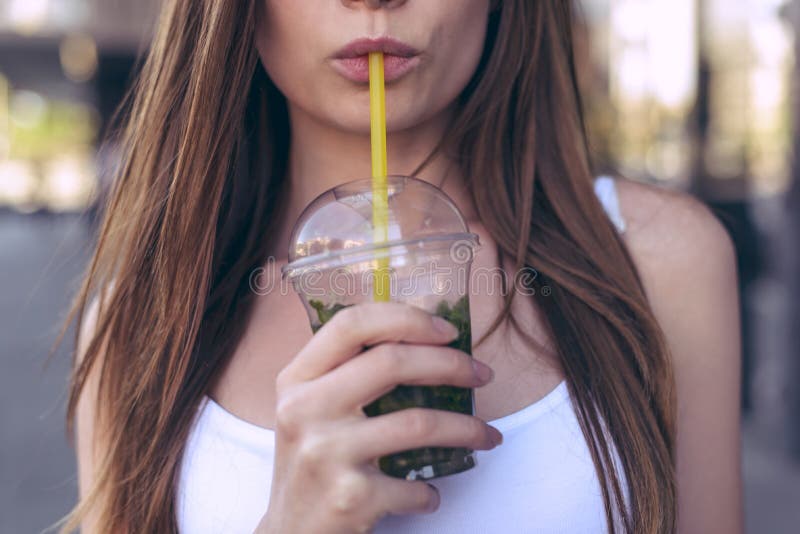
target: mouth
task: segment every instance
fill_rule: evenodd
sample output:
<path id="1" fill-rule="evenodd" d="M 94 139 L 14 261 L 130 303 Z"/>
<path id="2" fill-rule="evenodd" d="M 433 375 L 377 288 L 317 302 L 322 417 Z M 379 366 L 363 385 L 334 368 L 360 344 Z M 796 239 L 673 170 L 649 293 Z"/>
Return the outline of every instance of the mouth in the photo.
<path id="1" fill-rule="evenodd" d="M 331 58 L 333 68 L 341 75 L 353 82 L 362 84 L 369 82 L 368 54 L 372 52 L 384 52 L 384 78 L 387 83 L 401 78 L 420 64 L 420 52 L 411 46 L 398 40 L 388 37 L 375 38 L 377 39 L 365 38 L 354 40 L 334 54 Z"/>

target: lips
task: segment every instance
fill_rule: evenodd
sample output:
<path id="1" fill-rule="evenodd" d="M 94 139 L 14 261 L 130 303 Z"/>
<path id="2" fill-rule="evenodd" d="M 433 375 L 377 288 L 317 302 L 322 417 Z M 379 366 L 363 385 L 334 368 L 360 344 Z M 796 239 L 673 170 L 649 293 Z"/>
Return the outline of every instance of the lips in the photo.
<path id="1" fill-rule="evenodd" d="M 356 39 L 335 53 L 333 57 L 339 59 L 353 58 L 366 55 L 372 52 L 380 51 L 387 55 L 391 55 L 406 58 L 419 55 L 419 51 L 407 44 L 390 37 L 383 37 L 374 39 L 368 38 Z"/>
<path id="2" fill-rule="evenodd" d="M 353 41 L 335 53 L 331 59 L 333 68 L 341 75 L 350 80 L 357 83 L 369 83 L 368 55 L 371 52 L 384 52 L 384 78 L 387 83 L 399 79 L 412 70 L 420 63 L 420 52 L 408 44 L 389 37 L 383 37 L 375 39 L 364 38 Z"/>

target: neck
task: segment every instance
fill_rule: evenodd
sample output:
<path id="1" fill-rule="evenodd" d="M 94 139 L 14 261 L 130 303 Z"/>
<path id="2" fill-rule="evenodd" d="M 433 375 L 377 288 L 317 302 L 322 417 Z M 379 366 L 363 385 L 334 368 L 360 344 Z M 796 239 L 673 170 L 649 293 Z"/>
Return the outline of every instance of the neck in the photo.
<path id="1" fill-rule="evenodd" d="M 369 133 L 346 131 L 331 124 L 321 122 L 290 103 L 291 138 L 287 179 L 290 185 L 288 194 L 285 215 L 279 226 L 277 238 L 272 248 L 272 255 L 279 260 L 285 258 L 292 227 L 304 208 L 322 192 L 343 183 L 372 176 Z M 449 110 L 421 124 L 403 130 L 387 132 L 388 161 L 387 166 L 389 175 L 411 175 L 430 153 L 445 133 L 451 114 Z M 467 219 L 474 218 L 475 211 L 463 182 L 463 176 L 456 164 L 440 152 L 429 163 L 414 176 L 442 188 L 447 195 L 451 197 Z"/>

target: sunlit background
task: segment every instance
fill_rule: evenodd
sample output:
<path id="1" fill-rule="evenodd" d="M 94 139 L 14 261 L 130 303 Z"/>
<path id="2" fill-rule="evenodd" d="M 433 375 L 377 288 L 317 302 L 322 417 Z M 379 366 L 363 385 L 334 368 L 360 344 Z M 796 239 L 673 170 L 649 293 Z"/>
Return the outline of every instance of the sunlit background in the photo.
<path id="1" fill-rule="evenodd" d="M 800 517 L 800 353 L 800 205 L 800 167 L 793 159 L 800 142 L 796 126 L 799 116 L 800 0 L 584 0 L 576 30 L 576 47 L 596 170 L 692 192 L 710 205 L 724 222 L 736 242 L 741 286 L 744 342 L 743 433 L 748 533 L 795 533 Z M 75 497 L 74 461 L 63 433 L 63 404 L 68 360 L 63 350 L 43 369 L 45 355 L 91 248 L 98 199 L 107 189 L 117 153 L 113 144 L 103 141 L 113 114 L 132 77 L 138 56 L 145 50 L 159 0 L 0 0 L 0 290 L 0 349 L 0 533 L 37 532 L 66 512 Z"/>

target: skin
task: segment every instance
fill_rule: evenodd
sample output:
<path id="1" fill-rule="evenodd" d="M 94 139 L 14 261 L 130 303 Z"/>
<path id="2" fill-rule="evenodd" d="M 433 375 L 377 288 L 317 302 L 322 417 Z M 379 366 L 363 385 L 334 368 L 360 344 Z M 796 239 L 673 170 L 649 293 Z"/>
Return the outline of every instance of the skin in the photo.
<path id="1" fill-rule="evenodd" d="M 426 513 L 437 507 L 438 496 L 423 482 L 392 481 L 376 473 L 365 452 L 408 450 L 406 439 L 483 449 L 493 447 L 492 432 L 482 421 L 506 416 L 542 398 L 563 379 L 534 299 L 515 299 L 514 314 L 542 346 L 532 351 L 508 326 L 502 326 L 473 351 L 475 359 L 492 367 L 494 381 L 479 381 L 467 360 L 440 346 L 445 342 L 428 321 L 401 305 L 384 304 L 380 311 L 340 313 L 312 339 L 304 309 L 294 293 L 275 292 L 259 298 L 242 339 L 210 396 L 240 418 L 276 431 L 276 475 L 270 507 L 259 528 L 259 532 L 365 532 L 384 513 Z M 446 130 L 453 101 L 475 70 L 482 47 L 489 0 L 363 2 L 352 0 L 262 0 L 257 43 L 263 64 L 288 100 L 292 131 L 289 176 L 292 184 L 287 213 L 276 239 L 277 270 L 285 260 L 285 248 L 292 224 L 308 201 L 333 185 L 370 175 L 368 88 L 340 77 L 329 65 L 330 56 L 355 37 L 391 35 L 423 51 L 419 68 L 387 86 L 389 173 L 410 174 Z M 628 227 L 624 236 L 672 354 L 677 384 L 678 420 L 677 462 L 680 534 L 742 532 L 739 433 L 739 335 L 738 300 L 733 247 L 726 232 L 709 210 L 689 196 L 617 179 L 621 208 Z M 362 417 L 359 406 L 381 392 L 358 387 L 365 372 L 386 390 L 398 382 L 475 384 L 477 418 L 442 412 L 380 427 Z M 496 268 L 496 245 L 476 217 L 457 165 L 440 155 L 417 176 L 439 185 L 458 205 L 481 240 L 474 267 Z M 78 445 L 80 485 L 84 492 L 92 477 L 91 440 L 103 438 L 92 429 L 92 382 L 78 407 Z M 471 294 L 473 339 L 481 338 L 502 304 L 498 285 L 481 288 Z M 348 403 L 331 406 L 332 393 L 353 389 Z M 380 438 L 398 424 L 418 431 Z M 94 320 L 90 309 L 82 339 L 88 339 Z M 376 347 L 355 358 L 363 344 Z"/>
<path id="2" fill-rule="evenodd" d="M 388 163 L 389 173 L 410 174 L 443 135 L 452 114 L 454 101 L 476 70 L 485 39 L 486 22 L 490 6 L 489 0 L 455 0 L 436 2 L 393 0 L 376 9 L 359 0 L 317 0 L 298 2 L 291 0 L 262 0 L 256 44 L 263 63 L 271 78 L 288 100 L 292 132 L 289 175 L 293 185 L 288 204 L 289 208 L 275 257 L 284 258 L 290 227 L 307 203 L 320 193 L 340 183 L 371 176 L 369 102 L 368 84 L 354 84 L 331 68 L 331 56 L 354 39 L 388 35 L 420 51 L 420 66 L 401 79 L 386 84 Z M 438 184 L 452 167 L 451 162 L 441 159 L 417 176 Z M 467 197 L 455 187 L 446 191 L 458 198 Z"/>

